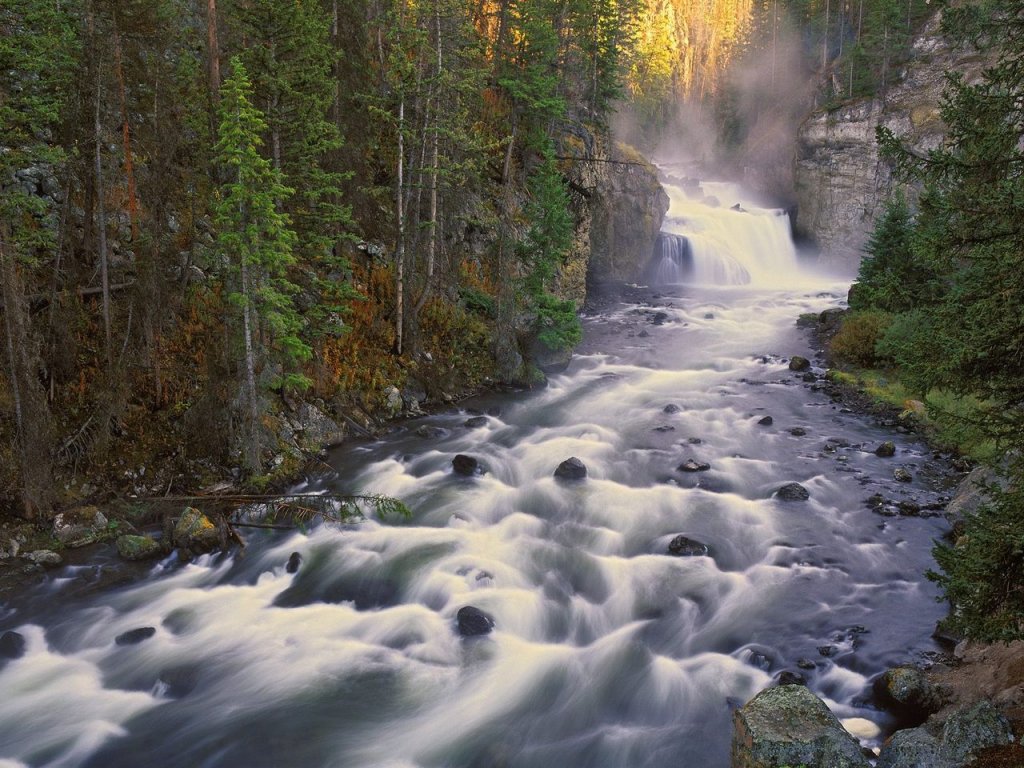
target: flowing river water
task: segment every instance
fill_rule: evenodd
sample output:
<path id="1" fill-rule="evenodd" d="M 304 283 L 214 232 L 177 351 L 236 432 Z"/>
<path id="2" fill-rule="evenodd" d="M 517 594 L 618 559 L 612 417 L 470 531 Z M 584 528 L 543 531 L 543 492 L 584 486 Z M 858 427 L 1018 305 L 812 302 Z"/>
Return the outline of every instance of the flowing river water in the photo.
<path id="1" fill-rule="evenodd" d="M 863 503 L 870 494 L 934 503 L 941 475 L 922 443 L 843 408 L 786 364 L 790 354 L 811 355 L 795 317 L 839 305 L 846 285 L 799 270 L 785 214 L 742 201 L 733 187 L 705 184 L 702 190 L 673 188 L 665 239 L 651 288 L 633 287 L 584 320 L 586 340 L 569 367 L 540 391 L 484 398 L 459 409 L 404 424 L 383 439 L 345 445 L 330 456 L 337 473 L 302 488 L 390 494 L 407 502 L 412 517 L 251 535 L 244 556 L 210 555 L 180 567 L 170 558 L 134 584 L 71 600 L 74 585 L 98 564 L 66 568 L 15 606 L 0 607 L 0 630 L 15 629 L 27 638 L 27 655 L 0 667 L 0 767 L 305 768 L 723 768 L 728 765 L 732 710 L 800 660 L 808 683 L 871 747 L 888 723 L 868 702 L 867 682 L 884 668 L 934 650 L 929 634 L 943 611 L 924 576 L 942 519 L 877 515 Z M 493 615 L 495 630 L 484 637 L 460 638 L 454 617 L 467 604 Z M 552 477 L 558 464 L 572 455 L 584 461 L 589 477 L 569 484 Z M 477 478 L 454 475 L 451 458 L 460 453 L 478 458 L 488 471 Z M 680 533 L 707 546 L 708 555 L 672 556 L 668 545 Z M 156 632 L 138 645 L 118 646 L 113 638 L 141 626 Z M 804 485 L 810 499 L 786 502 L 774 493 L 790 481 Z M 897 456 L 880 459 L 872 451 L 884 439 L 897 442 Z M 689 458 L 711 465 L 703 472 L 677 470 Z M 892 479 L 897 465 L 912 471 L 912 483 Z M 285 572 L 292 552 L 303 556 L 297 574 Z"/>

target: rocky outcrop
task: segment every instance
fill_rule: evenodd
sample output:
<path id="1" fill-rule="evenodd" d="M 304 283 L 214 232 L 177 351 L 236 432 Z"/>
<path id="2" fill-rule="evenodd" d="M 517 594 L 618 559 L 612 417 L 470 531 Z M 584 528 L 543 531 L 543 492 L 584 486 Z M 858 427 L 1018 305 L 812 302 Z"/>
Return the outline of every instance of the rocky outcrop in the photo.
<path id="1" fill-rule="evenodd" d="M 855 738 L 846 731 L 821 699 L 801 685 L 784 685 L 763 691 L 735 712 L 732 751 L 732 768 L 781 768 L 785 766 L 828 766 L 832 768 L 868 768 L 869 764 Z"/>
<path id="2" fill-rule="evenodd" d="M 585 299 L 587 283 L 607 281 L 632 281 L 640 278 L 651 257 L 664 216 L 669 207 L 669 198 L 659 182 L 656 169 L 634 149 L 622 143 L 614 143 L 577 125 L 561 142 L 563 155 L 578 158 L 568 162 L 565 171 L 571 194 L 571 209 L 575 224 L 573 244 L 569 256 L 558 275 L 558 292 L 561 297 L 575 300 L 579 308 Z"/>
<path id="3" fill-rule="evenodd" d="M 799 132 L 794 180 L 797 203 L 796 232 L 815 241 L 821 249 L 821 262 L 851 271 L 857 268 L 866 241 L 893 185 L 890 165 L 879 157 L 875 129 L 882 125 L 905 139 L 912 148 L 921 152 L 940 145 L 945 129 L 938 113 L 946 72 L 961 72 L 969 79 L 977 76 L 985 62 L 976 52 L 953 48 L 941 34 L 939 14 L 932 18 L 914 42 L 910 61 L 900 74 L 899 80 L 881 96 L 853 101 L 835 109 L 814 112 L 805 122 Z"/>

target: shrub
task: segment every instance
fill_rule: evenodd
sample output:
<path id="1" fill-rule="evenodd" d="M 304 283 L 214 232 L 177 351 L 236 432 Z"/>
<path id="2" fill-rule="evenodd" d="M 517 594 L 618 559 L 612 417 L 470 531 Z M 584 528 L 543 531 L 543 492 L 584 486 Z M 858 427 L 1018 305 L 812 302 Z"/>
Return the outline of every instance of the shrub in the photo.
<path id="1" fill-rule="evenodd" d="M 876 352 L 876 345 L 892 322 L 892 315 L 878 311 L 862 311 L 849 314 L 843 321 L 841 328 L 832 340 L 830 346 L 833 357 L 838 361 L 862 367 L 876 367 L 883 359 Z"/>
<path id="2" fill-rule="evenodd" d="M 1006 491 L 993 487 L 988 489 L 993 501 L 965 518 L 963 532 L 954 546 L 938 545 L 933 552 L 943 573 L 929 572 L 928 577 L 942 586 L 953 608 L 948 622 L 970 638 L 990 642 L 1024 639 L 1024 489 L 1012 486 Z"/>

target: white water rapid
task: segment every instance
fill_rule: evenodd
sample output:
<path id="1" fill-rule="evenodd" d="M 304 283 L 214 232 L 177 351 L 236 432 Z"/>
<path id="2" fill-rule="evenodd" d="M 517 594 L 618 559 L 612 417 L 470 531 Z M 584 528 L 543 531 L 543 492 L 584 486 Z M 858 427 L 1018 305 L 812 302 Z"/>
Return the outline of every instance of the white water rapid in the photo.
<path id="1" fill-rule="evenodd" d="M 916 440 L 845 410 L 820 389 L 820 369 L 806 380 L 786 366 L 790 354 L 812 356 L 795 318 L 838 305 L 846 287 L 800 275 L 782 215 L 741 203 L 746 212 L 727 210 L 733 198 L 718 190 L 719 208 L 693 205 L 675 188 L 668 233 L 684 235 L 693 246 L 696 284 L 626 288 L 585 319 L 585 341 L 568 370 L 537 392 L 490 396 L 441 414 L 405 423 L 381 439 L 343 446 L 330 456 L 337 473 L 304 487 L 390 494 L 406 501 L 413 516 L 290 532 L 250 531 L 245 554 L 209 556 L 181 566 L 172 557 L 130 584 L 97 591 L 88 588 L 111 559 L 68 568 L 0 607 L 0 627 L 25 637 L 26 655 L 0 663 L 0 768 L 671 768 L 726 768 L 733 710 L 785 670 L 799 671 L 840 717 L 856 722 L 870 747 L 888 722 L 866 702 L 868 681 L 883 669 L 934 649 L 929 636 L 942 609 L 924 575 L 941 519 L 876 515 L 863 501 L 873 493 L 926 506 L 937 499 L 932 458 Z M 462 639 L 455 614 L 470 604 L 494 616 L 493 633 Z M 571 455 L 583 460 L 589 476 L 578 483 L 555 480 L 553 470 Z M 708 555 L 673 556 L 668 545 L 680 534 L 708 546 Z M 464 478 L 451 471 L 455 454 L 476 456 L 488 472 Z M 809 490 L 809 500 L 785 502 L 774 493 L 791 481 Z M 152 626 L 154 634 L 135 645 L 114 644 L 121 632 Z M 872 450 L 883 439 L 897 442 L 898 456 L 882 460 Z M 677 470 L 689 458 L 710 465 L 704 472 Z M 911 484 L 893 480 L 896 465 L 913 471 Z M 303 557 L 297 574 L 285 572 L 292 552 Z"/>

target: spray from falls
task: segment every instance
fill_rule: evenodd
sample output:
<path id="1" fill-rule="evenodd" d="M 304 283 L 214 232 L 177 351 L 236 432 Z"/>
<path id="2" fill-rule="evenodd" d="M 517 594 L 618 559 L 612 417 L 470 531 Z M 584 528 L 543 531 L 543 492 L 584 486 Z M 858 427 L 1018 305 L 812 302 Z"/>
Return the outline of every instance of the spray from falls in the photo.
<path id="1" fill-rule="evenodd" d="M 671 205 L 657 243 L 651 273 L 656 284 L 695 283 L 708 285 L 778 287 L 788 284 L 799 274 L 795 249 L 792 241 L 788 214 L 784 210 L 760 207 L 737 185 L 721 182 L 696 182 L 692 180 L 681 184 L 665 183 L 665 188 L 670 197 Z"/>

